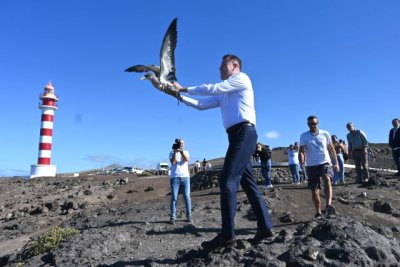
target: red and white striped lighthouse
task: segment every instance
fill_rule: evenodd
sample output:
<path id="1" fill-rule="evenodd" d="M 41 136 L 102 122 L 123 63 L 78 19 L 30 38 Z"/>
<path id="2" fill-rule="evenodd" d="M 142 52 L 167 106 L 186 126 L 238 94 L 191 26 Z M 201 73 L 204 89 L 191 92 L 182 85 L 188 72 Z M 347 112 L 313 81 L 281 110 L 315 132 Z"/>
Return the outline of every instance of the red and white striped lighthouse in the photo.
<path id="1" fill-rule="evenodd" d="M 38 108 L 42 110 L 41 121 L 40 137 L 39 146 L 39 152 L 38 156 L 37 165 L 31 165 L 31 178 L 38 177 L 56 177 L 56 166 L 50 164 L 51 160 L 52 138 L 53 134 L 54 116 L 54 111 L 58 109 L 57 105 L 58 99 L 55 93 L 54 87 L 52 85 L 50 81 L 44 88 L 44 93 L 40 97 L 41 102 Z"/>

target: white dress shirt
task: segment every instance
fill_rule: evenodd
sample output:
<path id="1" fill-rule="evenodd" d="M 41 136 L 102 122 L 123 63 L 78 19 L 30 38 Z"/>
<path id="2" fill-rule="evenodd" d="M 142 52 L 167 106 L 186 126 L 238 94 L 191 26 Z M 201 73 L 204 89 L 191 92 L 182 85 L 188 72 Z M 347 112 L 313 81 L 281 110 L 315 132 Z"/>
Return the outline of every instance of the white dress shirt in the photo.
<path id="1" fill-rule="evenodd" d="M 182 96 L 182 101 L 187 105 L 200 110 L 203 110 L 220 107 L 222 115 L 223 124 L 226 129 L 238 123 L 247 121 L 256 125 L 256 118 L 254 104 L 254 96 L 252 84 L 250 79 L 244 72 L 240 72 L 231 76 L 227 79 L 221 82 L 214 84 L 205 84 L 193 87 L 187 87 L 188 94 L 195 95 L 208 96 L 204 97 L 194 98 L 186 96 Z"/>

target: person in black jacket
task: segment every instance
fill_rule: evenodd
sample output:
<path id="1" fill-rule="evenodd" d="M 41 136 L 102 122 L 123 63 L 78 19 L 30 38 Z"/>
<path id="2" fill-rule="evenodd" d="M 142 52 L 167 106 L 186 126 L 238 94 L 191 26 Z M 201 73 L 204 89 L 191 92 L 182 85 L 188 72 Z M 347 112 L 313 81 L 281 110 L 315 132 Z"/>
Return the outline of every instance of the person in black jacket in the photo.
<path id="1" fill-rule="evenodd" d="M 392 123 L 393 127 L 390 131 L 389 136 L 389 146 L 391 147 L 392 151 L 393 158 L 396 165 L 398 172 L 394 175 L 399 176 L 400 176 L 400 132 L 399 128 L 400 124 L 400 119 L 396 118 L 392 120 Z"/>

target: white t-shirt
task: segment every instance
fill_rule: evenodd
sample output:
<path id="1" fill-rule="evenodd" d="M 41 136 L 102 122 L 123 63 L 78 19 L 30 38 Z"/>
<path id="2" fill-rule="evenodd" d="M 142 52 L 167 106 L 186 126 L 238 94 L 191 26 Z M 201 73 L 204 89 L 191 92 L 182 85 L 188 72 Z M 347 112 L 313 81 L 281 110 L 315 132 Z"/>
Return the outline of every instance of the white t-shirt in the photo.
<path id="1" fill-rule="evenodd" d="M 288 157 L 288 163 L 289 165 L 294 164 L 299 164 L 298 153 L 298 151 L 296 150 L 292 150 L 288 149 L 287 151 Z"/>
<path id="2" fill-rule="evenodd" d="M 300 146 L 305 146 L 305 150 L 306 166 L 315 166 L 327 163 L 331 165 L 331 161 L 328 149 L 328 145 L 331 144 L 331 137 L 328 131 L 323 130 L 319 130 L 319 132 L 315 135 L 308 131 L 301 134 L 300 139 Z"/>
<path id="3" fill-rule="evenodd" d="M 190 177 L 188 165 L 188 162 L 184 160 L 181 154 L 182 153 L 176 153 L 176 158 L 177 162 L 171 166 L 170 178 L 181 177 Z M 172 159 L 174 155 L 174 151 L 171 151 L 169 157 L 171 159 Z M 188 151 L 184 150 L 185 154 L 186 152 L 189 157 L 189 155 Z"/>

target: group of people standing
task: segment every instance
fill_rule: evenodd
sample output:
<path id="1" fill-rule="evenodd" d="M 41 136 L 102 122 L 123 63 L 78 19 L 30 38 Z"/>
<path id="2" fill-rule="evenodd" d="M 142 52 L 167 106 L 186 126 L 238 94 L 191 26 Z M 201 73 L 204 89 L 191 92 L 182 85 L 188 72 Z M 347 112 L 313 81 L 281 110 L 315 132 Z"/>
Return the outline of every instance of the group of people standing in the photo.
<path id="1" fill-rule="evenodd" d="M 193 172 L 196 173 L 202 170 L 204 171 L 210 169 L 211 169 L 212 166 L 211 163 L 204 158 L 202 162 L 201 162 L 198 160 L 194 163 Z"/>
<path id="2" fill-rule="evenodd" d="M 201 244 L 204 249 L 213 249 L 221 247 L 231 247 L 236 245 L 235 228 L 235 218 L 237 202 L 236 194 L 240 184 L 247 197 L 257 219 L 257 230 L 250 243 L 255 244 L 274 236 L 272 220 L 264 200 L 259 191 L 252 172 L 252 156 L 256 146 L 256 153 L 260 158 L 267 185 L 273 187 L 270 180 L 271 160 L 265 145 L 257 143 L 258 134 L 255 127 L 256 119 L 253 88 L 250 78 L 241 71 L 242 63 L 240 58 L 231 54 L 223 56 L 219 70 L 222 81 L 214 84 L 206 84 L 186 88 L 175 82 L 171 84 L 153 84 L 154 86 L 189 106 L 199 110 L 217 108 L 221 109 L 223 125 L 226 130 L 229 143 L 219 181 L 220 197 L 221 229 L 215 238 Z M 332 205 L 332 179 L 337 172 L 339 181 L 344 181 L 344 177 L 340 171 L 340 164 L 341 154 L 345 153 L 345 149 L 334 141 L 327 131 L 320 130 L 318 126 L 319 122 L 317 116 L 308 116 L 307 123 L 309 130 L 301 135 L 298 151 L 298 157 L 291 154 L 292 164 L 297 164 L 296 157 L 300 166 L 306 166 L 308 184 L 316 210 L 316 217 L 323 216 L 323 213 L 330 214 L 335 213 L 335 209 Z M 368 177 L 367 145 L 365 135 L 361 131 L 355 130 L 353 123 L 348 123 L 348 154 L 353 157 L 356 164 L 357 178 L 361 181 L 367 181 Z M 186 166 L 189 158 L 182 145 L 180 149 L 175 149 L 170 155 L 171 164 L 176 165 L 176 170 L 171 171 L 171 188 L 174 192 L 171 197 L 171 221 L 175 221 L 177 191 L 175 185 L 182 184 L 186 189 L 188 176 L 186 171 L 180 173 L 181 167 Z M 400 173 L 399 161 L 400 147 L 400 136 L 398 119 L 394 128 L 389 137 L 394 157 Z M 326 197 L 326 205 L 323 211 L 320 198 L 321 183 L 323 183 Z M 185 198 L 187 221 L 191 220 L 190 198 Z M 188 95 L 198 95 L 202 97 L 195 98 Z M 299 177 L 294 177 L 293 181 L 299 181 Z M 293 145 L 293 151 L 297 150 Z"/>

